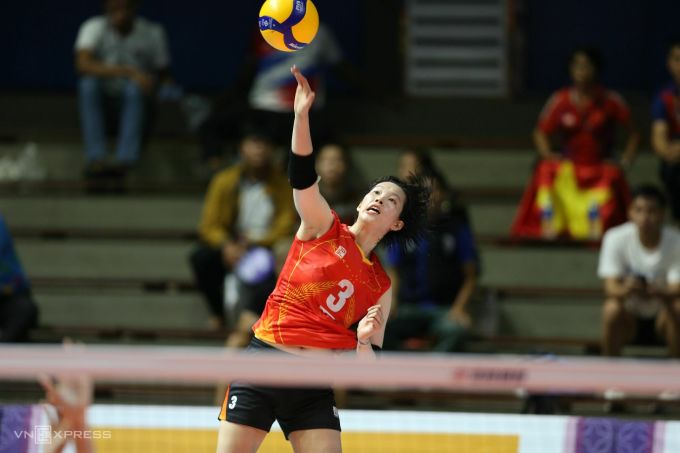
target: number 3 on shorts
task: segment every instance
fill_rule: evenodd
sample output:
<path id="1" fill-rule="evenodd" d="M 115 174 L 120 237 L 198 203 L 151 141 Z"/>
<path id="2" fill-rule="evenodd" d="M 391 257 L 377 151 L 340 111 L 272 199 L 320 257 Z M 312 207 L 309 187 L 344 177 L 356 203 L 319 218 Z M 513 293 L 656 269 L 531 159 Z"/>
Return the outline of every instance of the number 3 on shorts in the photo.
<path id="1" fill-rule="evenodd" d="M 237 401 L 237 396 L 233 395 L 235 396 L 231 396 L 229 405 L 228 406 L 229 409 L 234 409 L 236 405 Z"/>
<path id="2" fill-rule="evenodd" d="M 336 313 L 342 309 L 346 302 L 348 298 L 352 296 L 354 292 L 354 288 L 352 283 L 346 279 L 342 279 L 338 284 L 342 290 L 338 293 L 337 297 L 331 294 L 327 297 L 326 304 L 329 309 Z"/>

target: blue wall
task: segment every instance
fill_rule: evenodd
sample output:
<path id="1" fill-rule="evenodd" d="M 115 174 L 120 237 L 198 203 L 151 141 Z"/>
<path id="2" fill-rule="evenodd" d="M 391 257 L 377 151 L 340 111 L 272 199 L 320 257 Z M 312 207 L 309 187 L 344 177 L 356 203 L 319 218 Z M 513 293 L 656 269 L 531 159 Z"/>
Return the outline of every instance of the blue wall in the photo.
<path id="1" fill-rule="evenodd" d="M 173 73 L 180 83 L 190 89 L 216 89 L 224 87 L 233 79 L 238 70 L 257 22 L 260 0 L 237 1 L 233 0 L 194 0 L 190 1 L 168 0 L 143 0 L 140 14 L 164 24 L 168 33 L 173 61 Z M 102 2 L 98 0 L 24 0 L 3 3 L 0 33 L 0 54 L 5 59 L 0 68 L 0 90 L 25 89 L 73 89 L 76 78 L 73 67 L 73 47 L 79 26 L 87 18 L 100 13 Z M 348 58 L 358 64 L 361 57 L 361 0 L 315 0 L 322 18 L 336 34 Z"/>
<path id="2" fill-rule="evenodd" d="M 578 45 L 589 44 L 600 48 L 605 59 L 603 81 L 612 87 L 623 90 L 653 91 L 668 79 L 665 67 L 666 50 L 669 39 L 673 36 L 680 36 L 680 1 L 676 0 L 527 0 L 526 28 L 527 32 L 527 86 L 530 90 L 541 91 L 552 90 L 568 82 L 566 63 L 571 49 Z"/>
<path id="3" fill-rule="evenodd" d="M 603 78 L 608 85 L 623 90 L 653 91 L 668 78 L 665 69 L 666 42 L 673 33 L 680 34 L 680 0 L 524 0 L 526 7 L 524 22 L 526 33 L 527 90 L 540 92 L 549 91 L 567 83 L 566 60 L 570 50 L 577 44 L 592 44 L 601 48 L 607 62 Z M 168 32 L 173 60 L 173 72 L 180 83 L 191 90 L 209 90 L 223 88 L 232 81 L 243 59 L 256 19 L 261 0 L 192 0 L 143 0 L 141 14 L 165 24 Z M 3 3 L 0 33 L 0 55 L 4 56 L 0 70 L 0 90 L 33 89 L 72 90 L 75 84 L 73 65 L 73 46 L 79 25 L 87 18 L 100 12 L 101 0 L 22 0 Z M 375 11 L 362 3 L 377 0 L 315 0 L 321 16 L 335 33 L 349 59 L 359 65 L 368 58 L 379 60 L 381 56 L 376 54 L 384 44 L 369 46 L 374 55 L 364 55 L 364 46 L 380 32 L 373 28 L 364 30 L 365 23 L 380 28 L 381 17 L 395 17 L 384 14 L 379 17 L 364 17 L 367 11 Z M 388 67 L 373 65 L 372 70 L 390 73 L 402 71 L 400 63 L 390 61 Z M 400 8 L 400 0 L 388 0 L 387 8 Z"/>

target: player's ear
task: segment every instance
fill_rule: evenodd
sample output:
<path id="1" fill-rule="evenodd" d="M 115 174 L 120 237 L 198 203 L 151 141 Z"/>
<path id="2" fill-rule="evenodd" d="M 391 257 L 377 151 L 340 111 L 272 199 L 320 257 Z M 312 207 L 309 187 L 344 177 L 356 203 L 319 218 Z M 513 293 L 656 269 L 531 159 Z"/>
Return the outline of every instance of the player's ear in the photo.
<path id="1" fill-rule="evenodd" d="M 390 228 L 391 231 L 397 231 L 401 230 L 404 226 L 404 222 L 401 220 L 397 220 L 395 223 L 394 222 Z"/>

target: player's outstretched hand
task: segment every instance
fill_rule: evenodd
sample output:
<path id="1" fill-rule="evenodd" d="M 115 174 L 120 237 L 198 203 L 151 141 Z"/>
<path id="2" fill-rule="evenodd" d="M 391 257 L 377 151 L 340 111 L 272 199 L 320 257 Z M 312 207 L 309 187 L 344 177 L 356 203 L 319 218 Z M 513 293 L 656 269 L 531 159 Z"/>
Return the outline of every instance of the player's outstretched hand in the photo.
<path id="1" fill-rule="evenodd" d="M 311 89 L 307 79 L 302 74 L 298 68 L 295 65 L 291 67 L 291 71 L 297 82 L 297 87 L 295 96 L 294 109 L 295 114 L 307 114 L 312 106 L 315 97 L 315 93 Z"/>

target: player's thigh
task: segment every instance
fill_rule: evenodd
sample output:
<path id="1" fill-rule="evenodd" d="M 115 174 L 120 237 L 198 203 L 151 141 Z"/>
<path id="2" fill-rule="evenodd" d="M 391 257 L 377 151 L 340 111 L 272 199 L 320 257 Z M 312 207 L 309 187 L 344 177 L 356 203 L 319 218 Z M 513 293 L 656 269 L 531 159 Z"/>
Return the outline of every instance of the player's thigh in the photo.
<path id="1" fill-rule="evenodd" d="M 291 432 L 289 438 L 295 453 L 314 453 L 318 452 L 331 453 L 341 453 L 341 432 L 333 429 L 309 429 L 307 430 L 300 430 Z"/>
<path id="2" fill-rule="evenodd" d="M 255 453 L 265 438 L 268 432 L 252 427 L 238 424 L 225 421 L 221 421 L 219 429 L 217 447 L 216 453 Z"/>

